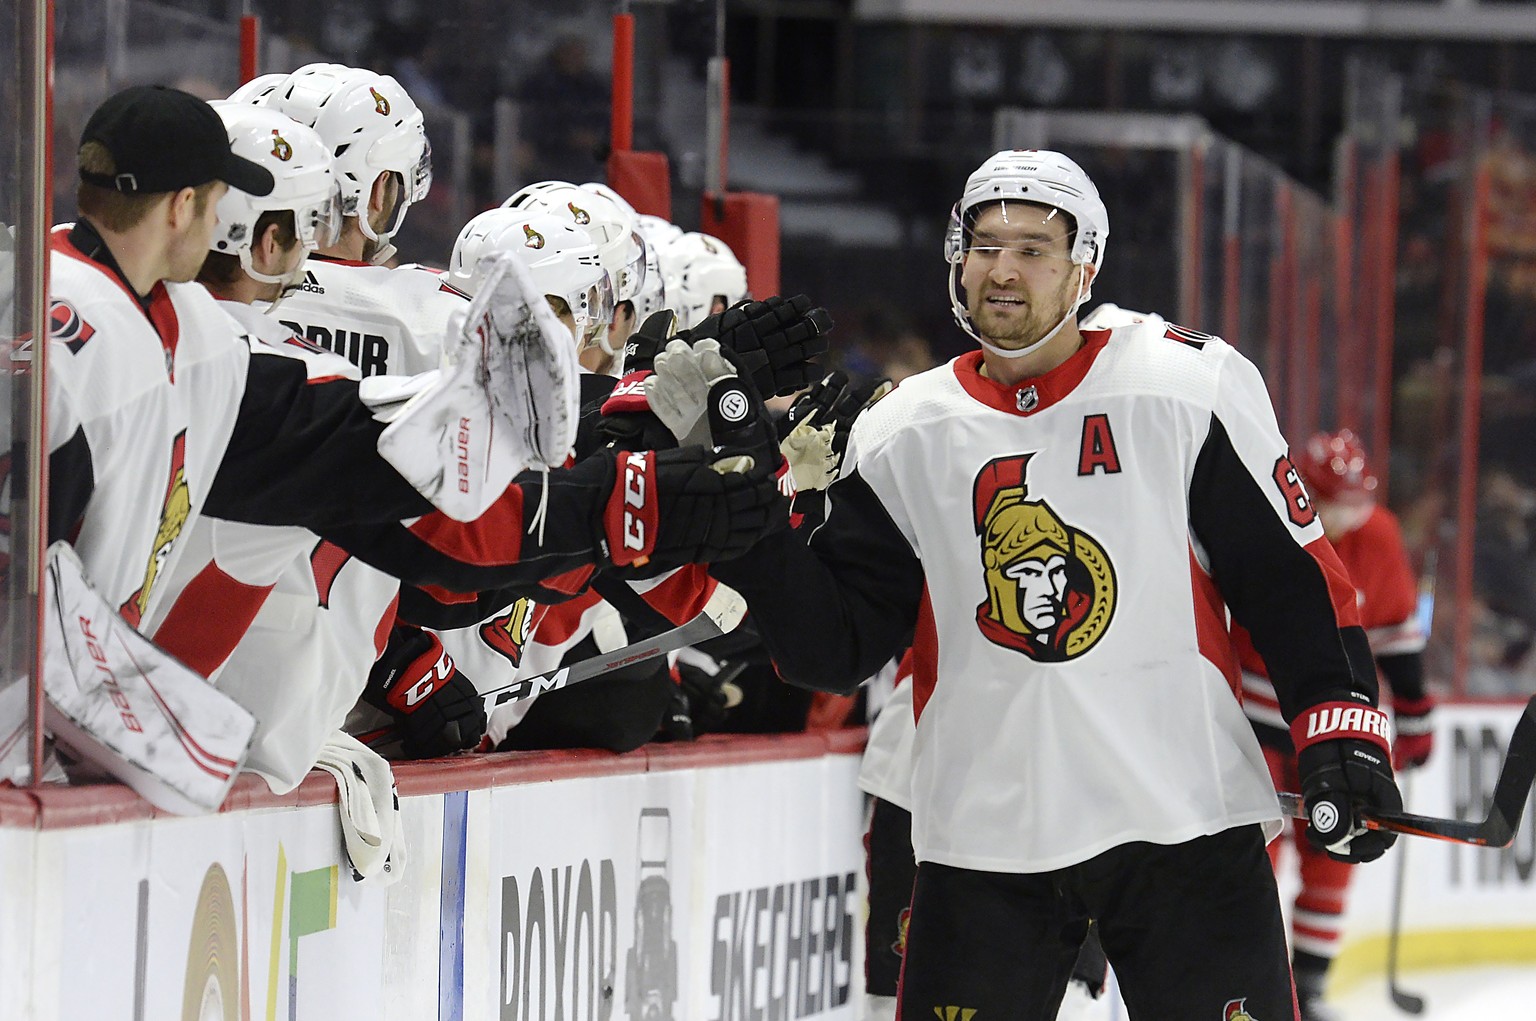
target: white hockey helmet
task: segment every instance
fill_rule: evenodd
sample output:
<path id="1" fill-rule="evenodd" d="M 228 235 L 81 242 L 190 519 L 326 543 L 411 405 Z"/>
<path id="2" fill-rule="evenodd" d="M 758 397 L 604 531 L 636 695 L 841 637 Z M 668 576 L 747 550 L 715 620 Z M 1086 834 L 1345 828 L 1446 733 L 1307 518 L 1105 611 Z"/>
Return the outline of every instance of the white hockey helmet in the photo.
<path id="1" fill-rule="evenodd" d="M 658 248 L 647 234 L 642 224 L 643 218 L 668 223 L 658 217 L 642 217 L 626 199 L 610 186 L 600 182 L 587 182 L 580 187 L 607 198 L 629 213 L 633 219 L 634 229 L 644 247 L 645 269 L 639 288 L 631 298 L 634 305 L 636 326 L 655 312 L 667 306 L 664 281 Z"/>
<path id="2" fill-rule="evenodd" d="M 546 181 L 533 184 L 521 189 L 502 203 L 502 207 L 549 213 L 581 227 L 597 246 L 604 265 L 610 275 L 616 301 L 633 301 L 644 287 L 647 267 L 646 243 L 636 229 L 634 212 L 622 198 L 618 201 L 585 187 L 557 181 Z"/>
<path id="3" fill-rule="evenodd" d="M 290 76 L 286 73 L 271 73 L 261 75 L 242 85 L 228 97 L 227 101 L 252 105 L 266 105 L 267 98 Z"/>
<path id="4" fill-rule="evenodd" d="M 485 256 L 502 251 L 512 252 L 529 270 L 541 293 L 558 297 L 568 305 L 576 324 L 578 341 L 585 342 L 613 320 L 614 300 L 609 278 L 598 251 L 586 233 L 567 220 L 546 213 L 500 208 L 481 212 L 464 226 L 455 242 L 448 271 L 449 282 L 473 296 L 484 279 L 478 265 Z"/>
<path id="5" fill-rule="evenodd" d="M 355 216 L 364 235 L 384 247 L 399 229 L 410 205 L 425 198 L 432 183 L 431 154 L 422 112 L 394 78 L 367 69 L 320 63 L 299 68 L 265 96 L 264 103 L 313 128 L 332 151 L 345 215 Z M 368 222 L 367 205 L 375 179 L 385 172 L 398 174 L 401 181 L 400 197 L 388 228 L 376 233 Z"/>
<path id="6" fill-rule="evenodd" d="M 953 314 L 960 327 L 990 350 L 1008 357 L 1021 357 L 1046 343 L 1091 295 L 1091 284 L 1080 284 L 1078 297 L 1061 324 L 1031 345 L 1022 349 L 1005 351 L 994 347 L 980 337 L 958 292 L 961 268 L 972 241 L 970 233 L 983 207 L 999 202 L 1025 202 L 1057 209 L 1072 216 L 1074 225 L 1070 258 L 1073 265 L 1100 267 L 1109 235 L 1108 213 L 1093 182 L 1076 162 L 1057 151 L 1027 149 L 999 150 L 969 176 L 960 200 L 953 208 L 945 240 L 944 256 L 951 269 L 949 286 Z"/>
<path id="7" fill-rule="evenodd" d="M 726 243 L 715 237 L 698 232 L 686 232 L 668 246 L 662 259 L 668 268 L 668 295 L 678 316 L 680 329 L 691 329 L 709 316 L 717 299 L 722 299 L 726 308 L 748 296 L 748 283 L 745 269 Z"/>
<path id="8" fill-rule="evenodd" d="M 316 133 L 275 110 L 225 100 L 211 103 L 225 124 L 233 152 L 268 169 L 274 178 L 274 189 L 261 198 L 236 189 L 228 189 L 216 206 L 218 221 L 210 246 L 212 252 L 237 256 L 245 273 L 262 282 L 284 284 L 285 292 L 303 281 L 303 261 L 286 276 L 274 276 L 257 271 L 252 265 L 252 249 L 258 217 L 269 211 L 292 211 L 297 238 L 307 252 L 334 245 L 341 229 L 340 195 L 329 151 Z"/>

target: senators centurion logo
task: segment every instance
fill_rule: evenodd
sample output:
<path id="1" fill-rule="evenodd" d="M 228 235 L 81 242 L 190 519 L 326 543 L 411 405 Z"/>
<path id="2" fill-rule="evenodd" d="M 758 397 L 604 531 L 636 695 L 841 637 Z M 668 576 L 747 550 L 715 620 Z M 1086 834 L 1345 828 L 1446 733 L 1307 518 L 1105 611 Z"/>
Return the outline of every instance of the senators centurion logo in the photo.
<path id="1" fill-rule="evenodd" d="M 1223 1021 L 1254 1021 L 1253 1017 L 1245 1010 L 1246 998 L 1231 1000 L 1224 1006 Z"/>
<path id="2" fill-rule="evenodd" d="M 142 619 L 154 586 L 170 555 L 171 551 L 190 515 L 190 495 L 185 472 L 185 429 L 176 435 L 172 446 L 169 476 L 159 524 L 147 562 L 143 583 L 130 599 L 120 607 L 119 612 L 131 626 L 138 627 Z"/>
<path id="3" fill-rule="evenodd" d="M 388 116 L 391 110 L 390 104 L 386 97 L 379 93 L 374 87 L 370 86 L 369 91 L 375 102 L 375 109 L 377 113 L 384 116 Z"/>
<path id="4" fill-rule="evenodd" d="M 515 667 L 520 665 L 524 649 L 532 633 L 532 623 L 536 604 L 525 598 L 520 598 L 508 611 L 480 625 L 480 634 L 483 642 L 493 650 L 504 657 Z"/>
<path id="5" fill-rule="evenodd" d="M 1113 565 L 1095 538 L 1063 521 L 1044 500 L 1028 500 L 1027 468 L 1033 453 L 996 458 L 981 469 L 973 484 L 974 525 L 982 546 L 982 562 L 988 598 L 977 607 L 977 626 L 988 640 L 1042 662 L 1063 662 L 1083 655 L 1103 637 L 1113 614 L 1117 593 Z"/>
<path id="6" fill-rule="evenodd" d="M 292 159 L 293 151 L 290 143 L 282 137 L 277 129 L 272 129 L 273 141 L 272 155 L 279 160 L 286 162 Z"/>
<path id="7" fill-rule="evenodd" d="M 523 228 L 525 233 L 525 247 L 537 250 L 545 247 L 546 241 L 543 235 L 538 232 L 530 225 L 524 224 Z"/>

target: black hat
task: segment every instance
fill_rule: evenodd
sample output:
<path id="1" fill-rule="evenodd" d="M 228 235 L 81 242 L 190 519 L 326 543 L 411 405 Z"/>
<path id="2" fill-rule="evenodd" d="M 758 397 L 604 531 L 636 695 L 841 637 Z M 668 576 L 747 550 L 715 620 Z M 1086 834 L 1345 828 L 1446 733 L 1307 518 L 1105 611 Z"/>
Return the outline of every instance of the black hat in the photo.
<path id="1" fill-rule="evenodd" d="M 97 141 L 109 151 L 115 164 L 116 174 L 88 173 L 82 168 L 79 175 L 87 183 L 129 194 L 153 194 L 175 191 L 217 180 L 255 196 L 267 196 L 275 186 L 271 173 L 260 165 L 232 153 L 224 121 L 207 102 L 188 93 L 159 85 L 130 87 L 105 100 L 90 117 L 81 136 L 81 145 Z"/>

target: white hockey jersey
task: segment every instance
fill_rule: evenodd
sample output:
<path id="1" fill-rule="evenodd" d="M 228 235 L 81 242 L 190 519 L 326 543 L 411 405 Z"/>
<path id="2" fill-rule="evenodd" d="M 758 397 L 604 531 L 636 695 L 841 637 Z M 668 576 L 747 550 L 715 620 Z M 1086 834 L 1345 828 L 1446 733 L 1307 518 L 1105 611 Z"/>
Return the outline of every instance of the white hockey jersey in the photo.
<path id="1" fill-rule="evenodd" d="M 304 528 L 256 525 L 203 517 L 192 527 L 182 564 L 168 582 L 174 596 L 164 613 L 145 623 L 156 642 L 201 672 L 253 713 L 259 722 L 245 768 L 261 774 L 276 794 L 293 789 L 310 770 L 326 740 L 342 725 L 361 692 L 393 624 L 400 583 Z M 312 382 L 335 378 L 359 379 L 359 371 L 347 360 L 303 342 L 273 318 L 248 305 L 220 301 L 220 306 L 263 344 L 265 351 L 302 361 Z"/>
<path id="2" fill-rule="evenodd" d="M 163 579 L 175 569 L 182 552 L 181 535 L 203 505 L 234 425 L 248 371 L 250 341 L 199 284 L 156 284 L 145 308 L 120 279 L 77 249 L 65 227 L 54 230 L 50 270 L 52 338 L 48 369 L 48 446 L 53 460 L 86 465 L 86 477 L 60 477 L 49 480 L 55 496 L 51 516 L 58 520 L 61 502 L 74 504 L 61 529 L 77 530 L 71 539 L 93 584 L 135 627 L 154 613 L 164 592 Z"/>
<path id="3" fill-rule="evenodd" d="M 441 274 L 415 266 L 388 268 L 360 262 L 312 256 L 307 263 L 305 282 L 276 309 L 275 317 L 305 340 L 347 358 L 367 377 L 384 374 L 410 376 L 440 367 L 443 336 L 453 312 L 467 309 L 468 296 L 451 285 Z"/>
<path id="4" fill-rule="evenodd" d="M 1349 584 L 1289 463 L 1261 377 L 1249 362 L 1220 340 L 1144 317 L 1126 326 L 1086 333 L 1084 348 L 1047 375 L 1008 388 L 982 375 L 980 351 L 909 379 L 858 419 L 809 562 L 781 538 L 714 572 L 745 595 L 782 674 L 811 683 L 854 683 L 889 657 L 914 624 L 913 843 L 919 859 L 988 872 L 1041 872 L 1068 866 L 1130 841 L 1172 844 L 1253 822 L 1276 832 L 1281 817 L 1262 755 L 1239 705 L 1237 663 L 1226 630 L 1230 602 L 1305 699 L 1318 692 L 1375 691 L 1344 652 L 1343 631 L 1357 626 Z"/>

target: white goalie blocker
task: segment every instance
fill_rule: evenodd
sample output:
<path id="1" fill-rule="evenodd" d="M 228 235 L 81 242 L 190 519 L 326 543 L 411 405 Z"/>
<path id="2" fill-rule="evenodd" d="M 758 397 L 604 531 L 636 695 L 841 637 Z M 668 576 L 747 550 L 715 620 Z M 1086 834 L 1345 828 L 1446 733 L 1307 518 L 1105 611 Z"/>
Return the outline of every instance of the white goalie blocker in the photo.
<path id="1" fill-rule="evenodd" d="M 451 323 L 445 340 L 444 369 L 395 413 L 378 441 L 379 452 L 410 483 L 448 517 L 469 522 L 481 516 L 509 486 L 516 475 L 532 467 L 561 467 L 575 440 L 578 417 L 578 365 L 569 330 L 557 318 L 527 270 L 512 253 L 502 251 L 487 255 L 479 264 L 483 282 L 462 319 Z"/>
<path id="2" fill-rule="evenodd" d="M 156 807 L 179 815 L 217 811 L 244 761 L 257 723 L 246 709 L 130 627 L 90 585 L 74 548 L 60 541 L 49 548 L 45 580 L 45 725 L 54 738 L 59 757 L 71 779 L 97 779 L 108 775 L 128 785 Z"/>

